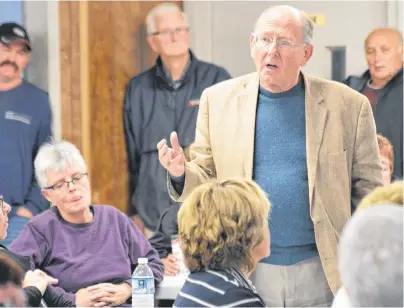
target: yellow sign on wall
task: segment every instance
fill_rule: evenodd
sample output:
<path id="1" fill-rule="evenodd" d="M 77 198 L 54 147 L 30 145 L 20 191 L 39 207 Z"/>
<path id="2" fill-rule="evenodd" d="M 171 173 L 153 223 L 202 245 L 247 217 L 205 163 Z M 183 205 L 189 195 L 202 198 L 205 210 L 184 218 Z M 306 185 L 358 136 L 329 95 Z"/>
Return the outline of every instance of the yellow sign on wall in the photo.
<path id="1" fill-rule="evenodd" d="M 314 25 L 319 26 L 324 26 L 325 22 L 325 15 L 323 14 L 309 14 L 308 16 L 311 18 L 314 24 Z"/>

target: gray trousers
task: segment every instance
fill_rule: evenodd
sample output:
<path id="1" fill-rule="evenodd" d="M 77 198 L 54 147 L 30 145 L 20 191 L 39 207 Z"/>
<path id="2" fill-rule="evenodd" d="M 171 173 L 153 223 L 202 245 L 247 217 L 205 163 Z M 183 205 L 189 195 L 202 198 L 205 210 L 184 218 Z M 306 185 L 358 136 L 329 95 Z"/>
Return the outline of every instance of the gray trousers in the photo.
<path id="1" fill-rule="evenodd" d="M 319 256 L 290 266 L 280 266 L 263 263 L 258 263 L 255 271 L 252 276 L 252 280 L 256 288 L 258 293 L 262 298 L 268 307 L 331 307 L 333 299 L 333 295 L 328 285 Z"/>

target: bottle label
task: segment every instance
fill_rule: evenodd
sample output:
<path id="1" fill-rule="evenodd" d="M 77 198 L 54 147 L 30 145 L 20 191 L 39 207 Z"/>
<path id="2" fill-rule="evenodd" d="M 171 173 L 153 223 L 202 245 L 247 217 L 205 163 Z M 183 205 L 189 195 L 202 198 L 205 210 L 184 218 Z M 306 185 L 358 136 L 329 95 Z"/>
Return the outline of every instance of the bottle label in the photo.
<path id="1" fill-rule="evenodd" d="M 140 277 L 133 277 L 132 280 L 132 294 L 155 294 L 154 278 L 150 277 L 138 278 Z"/>

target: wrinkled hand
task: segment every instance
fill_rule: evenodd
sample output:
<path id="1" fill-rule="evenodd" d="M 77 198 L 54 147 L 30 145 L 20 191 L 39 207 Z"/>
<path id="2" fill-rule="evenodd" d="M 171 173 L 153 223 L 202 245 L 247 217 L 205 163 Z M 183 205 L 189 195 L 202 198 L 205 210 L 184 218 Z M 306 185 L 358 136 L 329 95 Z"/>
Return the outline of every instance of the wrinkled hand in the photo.
<path id="1" fill-rule="evenodd" d="M 50 276 L 49 276 L 44 272 L 38 269 L 37 269 L 33 271 L 28 271 L 25 275 L 23 283 L 23 288 L 32 286 L 37 288 L 41 293 L 43 295 L 46 290 L 47 286 L 50 284 L 55 284 L 59 281 L 58 280 Z"/>
<path id="2" fill-rule="evenodd" d="M 164 273 L 169 276 L 175 276 L 179 271 L 179 266 L 177 262 L 177 260 L 175 256 L 171 254 L 170 254 L 166 257 L 168 258 L 162 258 L 161 261 L 163 262 L 164 266 Z"/>
<path id="3" fill-rule="evenodd" d="M 93 301 L 101 302 L 105 303 L 110 306 L 119 306 L 126 302 L 129 297 L 130 297 L 132 293 L 131 286 L 127 283 L 116 284 L 106 283 L 102 283 L 100 284 L 94 285 L 87 288 L 87 289 L 91 294 L 90 299 Z"/>
<path id="4" fill-rule="evenodd" d="M 30 210 L 23 206 L 21 206 L 17 209 L 16 214 L 18 216 L 24 217 L 30 219 L 34 216 Z"/>
<path id="5" fill-rule="evenodd" d="M 76 304 L 75 302 L 76 307 L 103 307 L 107 306 L 107 303 L 105 302 L 90 299 L 92 298 L 92 292 L 89 291 L 88 288 L 84 288 L 79 290 L 75 293 L 76 297 Z"/>
<path id="6" fill-rule="evenodd" d="M 165 139 L 161 140 L 157 145 L 159 160 L 162 166 L 168 171 L 171 176 L 178 177 L 184 175 L 185 171 L 185 156 L 182 148 L 180 147 L 177 134 L 176 132 L 171 132 L 170 139 L 172 147 L 173 148 L 169 148 Z"/>

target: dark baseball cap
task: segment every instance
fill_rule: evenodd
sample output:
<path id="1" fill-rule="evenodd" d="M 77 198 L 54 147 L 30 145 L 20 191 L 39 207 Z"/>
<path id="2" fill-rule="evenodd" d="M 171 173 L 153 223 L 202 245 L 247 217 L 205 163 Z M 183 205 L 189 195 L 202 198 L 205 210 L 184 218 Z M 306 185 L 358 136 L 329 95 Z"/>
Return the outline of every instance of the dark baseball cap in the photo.
<path id="1" fill-rule="evenodd" d="M 25 45 L 30 52 L 31 48 L 30 39 L 27 32 L 24 27 L 16 23 L 8 22 L 10 23 L 4 23 L 0 25 L 0 42 L 1 42 L 7 45 L 11 43 L 12 42 L 19 42 Z"/>

